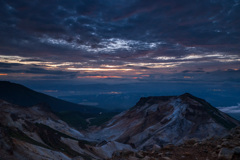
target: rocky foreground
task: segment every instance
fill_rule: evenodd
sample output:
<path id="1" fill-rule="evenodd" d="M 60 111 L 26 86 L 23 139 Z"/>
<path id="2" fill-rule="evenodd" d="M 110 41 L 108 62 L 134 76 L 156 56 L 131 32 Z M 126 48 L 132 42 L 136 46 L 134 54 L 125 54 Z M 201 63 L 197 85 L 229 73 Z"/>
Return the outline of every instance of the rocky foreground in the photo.
<path id="1" fill-rule="evenodd" d="M 156 144 L 152 150 L 146 151 L 142 151 L 134 152 L 126 150 L 115 152 L 110 160 L 136 160 L 140 159 L 145 160 L 240 160 L 240 127 L 235 127 L 237 128 L 232 129 L 230 133 L 226 136 L 222 138 L 214 138 L 208 139 L 204 141 L 197 141 L 193 139 L 185 141 L 187 142 L 178 146 L 171 145 L 167 145 L 162 148 Z"/>
<path id="2" fill-rule="evenodd" d="M 105 159 L 112 156 L 112 153 L 118 150 L 128 149 L 131 150 L 131 147 L 129 145 L 123 144 L 116 142 L 108 142 L 100 143 L 86 139 L 84 135 L 79 131 L 71 127 L 66 123 L 59 119 L 58 117 L 41 105 L 37 105 L 32 107 L 25 108 L 20 106 L 14 105 L 5 101 L 0 101 L 0 160 L 86 160 L 99 159 L 97 160 Z"/>
<path id="3" fill-rule="evenodd" d="M 116 116 L 102 126 L 97 126 L 85 131 L 79 131 L 57 117 L 48 107 L 41 105 L 37 105 L 30 107 L 24 107 L 12 104 L 8 102 L 0 100 L 0 160 L 84 160 L 101 160 L 105 159 L 120 160 L 148 159 L 171 160 L 214 160 L 218 159 L 235 160 L 240 159 L 240 131 L 239 122 L 231 117 L 215 108 L 205 101 L 189 94 L 184 94 L 179 96 L 147 97 L 143 98 L 132 108 Z"/>

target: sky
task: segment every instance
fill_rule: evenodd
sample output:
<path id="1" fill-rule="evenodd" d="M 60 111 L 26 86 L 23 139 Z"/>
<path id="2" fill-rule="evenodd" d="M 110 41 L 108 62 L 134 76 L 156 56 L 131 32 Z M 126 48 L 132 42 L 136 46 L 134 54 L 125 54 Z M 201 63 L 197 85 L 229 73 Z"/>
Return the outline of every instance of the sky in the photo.
<path id="1" fill-rule="evenodd" d="M 78 103 L 92 104 L 97 105 L 105 100 L 101 107 L 105 106 L 110 101 L 118 102 L 112 106 L 129 108 L 140 96 L 180 94 L 184 92 L 189 92 L 206 99 L 217 106 L 237 106 L 240 100 L 240 0 L 50 0 L 0 0 L 0 80 L 6 80 L 23 84 L 34 89 L 51 95 Z"/>

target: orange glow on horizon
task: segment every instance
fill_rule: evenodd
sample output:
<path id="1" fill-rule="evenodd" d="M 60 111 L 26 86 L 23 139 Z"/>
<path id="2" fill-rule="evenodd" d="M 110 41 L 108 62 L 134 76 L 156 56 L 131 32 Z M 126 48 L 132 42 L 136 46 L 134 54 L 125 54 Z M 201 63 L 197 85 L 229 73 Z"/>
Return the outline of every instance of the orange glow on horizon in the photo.
<path id="1" fill-rule="evenodd" d="M 82 76 L 84 77 L 79 76 L 76 78 L 83 79 L 85 78 L 90 79 L 100 79 L 113 78 L 123 78 L 120 76 Z"/>
<path id="2" fill-rule="evenodd" d="M 0 73 L 0 76 L 7 76 L 9 74 L 4 73 Z"/>
<path id="3" fill-rule="evenodd" d="M 184 76 L 185 79 L 189 79 L 193 77 L 188 76 Z"/>
<path id="4" fill-rule="evenodd" d="M 67 68 L 68 70 L 77 71 L 129 71 L 133 69 L 125 69 L 111 68 Z"/>

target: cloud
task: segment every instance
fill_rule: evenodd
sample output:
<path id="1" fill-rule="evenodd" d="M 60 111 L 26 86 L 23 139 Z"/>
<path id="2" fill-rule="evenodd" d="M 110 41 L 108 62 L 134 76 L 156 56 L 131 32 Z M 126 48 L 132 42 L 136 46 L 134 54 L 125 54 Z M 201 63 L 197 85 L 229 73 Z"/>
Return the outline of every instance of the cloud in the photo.
<path id="1" fill-rule="evenodd" d="M 48 70 L 41 68 L 29 68 L 29 69 L 25 71 L 25 73 L 40 74 L 45 74 L 56 75 L 60 75 L 73 74 L 77 72 L 68 72 L 57 70 Z"/>
<path id="2" fill-rule="evenodd" d="M 184 73 L 195 73 L 193 72 L 197 73 L 205 72 L 202 70 L 185 70 L 181 72 Z"/>
<path id="3" fill-rule="evenodd" d="M 118 78 L 122 78 L 122 76 L 79 76 L 76 78 L 83 79 L 109 79 L 112 78 L 110 79 L 114 78 L 112 79 Z"/>
<path id="4" fill-rule="evenodd" d="M 163 1 L 155 0 L 122 0 L 118 1 L 106 0 L 89 0 L 77 1 L 73 0 L 53 1 L 45 3 L 39 0 L 32 2 L 25 0 L 19 1 L 0 1 L 0 17 L 1 21 L 0 26 L 0 67 L 7 69 L 5 73 L 10 73 L 23 71 L 32 74 L 63 75 L 75 71 L 82 74 L 90 71 L 100 74 L 102 72 L 116 72 L 126 70 L 124 77 L 138 77 L 143 74 L 155 75 L 168 74 L 172 79 L 182 80 L 184 76 L 193 77 L 191 80 L 198 78 L 203 79 L 217 80 L 219 75 L 226 77 L 219 79 L 230 80 L 235 82 L 239 80 L 239 76 L 234 72 L 227 71 L 223 72 L 226 69 L 239 69 L 240 56 L 239 49 L 240 44 L 239 1 L 231 1 L 227 0 L 215 1 L 204 0 L 200 1 L 196 0 L 190 1 L 184 0 L 180 1 L 174 0 Z M 114 66 L 110 69 L 107 69 L 101 65 L 105 65 Z M 34 65 L 42 69 L 34 69 Z"/>
<path id="5" fill-rule="evenodd" d="M 21 66 L 23 64 L 15 63 L 4 63 L 0 62 L 0 68 L 10 68 L 14 66 Z"/>
<path id="6" fill-rule="evenodd" d="M 6 72 L 6 74 L 13 73 L 22 73 L 23 70 L 18 70 L 4 69 L 0 69 L 0 72 L 5 74 Z"/>
<path id="7" fill-rule="evenodd" d="M 119 39 L 117 38 L 103 39 L 96 45 L 86 44 L 82 44 L 78 43 L 78 39 L 81 37 L 76 37 L 76 38 L 69 41 L 63 38 L 62 40 L 61 38 L 57 39 L 49 37 L 42 37 L 44 38 L 40 38 L 40 42 L 43 43 L 53 45 L 57 47 L 66 47 L 78 50 L 81 50 L 86 51 L 92 53 L 109 53 L 107 52 L 113 53 L 124 50 L 126 51 L 133 52 L 140 50 L 152 50 L 158 47 L 161 43 L 162 42 L 151 42 L 151 43 L 139 41 L 131 40 Z"/>
<path id="8" fill-rule="evenodd" d="M 217 108 L 223 112 L 228 113 L 240 113 L 240 104 L 239 102 L 236 106 L 223 107 L 219 107 Z"/>
<path id="9" fill-rule="evenodd" d="M 66 39 L 74 35 L 78 35 L 82 38 L 80 40 L 83 46 L 80 48 L 90 51 L 106 51 L 100 47 L 95 50 L 88 47 L 91 46 L 100 46 L 105 43 L 114 48 L 114 51 L 118 51 L 116 46 L 122 46 L 118 49 L 129 49 L 129 45 L 125 45 L 124 40 L 131 44 L 136 45 L 136 48 L 132 48 L 133 52 L 137 47 L 141 47 L 144 43 L 151 46 L 151 43 L 162 42 L 163 40 L 170 44 L 169 48 L 173 49 L 174 44 L 182 44 L 187 48 L 196 47 L 217 50 L 220 48 L 221 50 L 229 48 L 235 52 L 240 42 L 232 35 L 238 33 L 237 24 L 231 25 L 233 23 L 238 23 L 238 14 L 236 14 L 238 10 L 239 4 L 225 0 L 221 2 L 211 1 L 182 1 L 180 2 L 173 0 L 167 2 L 152 0 L 147 2 L 142 0 L 133 1 L 129 2 L 125 0 L 121 2 L 114 2 L 107 0 L 100 2 L 95 0 L 87 1 L 63 1 L 59 2 L 53 1 L 46 3 L 38 1 L 31 3 L 23 1 L 13 2 L 2 2 L 2 14 L 1 18 L 5 23 L 1 25 L 2 33 L 5 37 L 5 43 L 12 44 L 12 38 L 7 38 L 7 33 L 15 34 L 15 40 L 24 40 L 37 45 L 38 41 L 37 37 L 48 37 L 53 41 L 63 44 L 71 43 Z M 121 21 L 108 21 L 113 18 L 121 19 Z M 23 49 L 26 44 L 22 43 L 19 47 Z M 141 42 L 137 45 L 134 41 Z M 146 49 L 151 49 L 151 47 L 146 47 Z M 59 36 L 64 38 L 56 38 Z M 74 48 L 76 49 L 76 45 L 74 44 Z M 180 51 L 184 53 L 184 49 Z M 176 53 L 181 53 L 176 50 Z M 72 43 L 67 45 L 73 45 Z"/>
<path id="10" fill-rule="evenodd" d="M 9 75 L 12 73 L 21 73 L 22 75 L 27 74 L 44 75 L 42 76 L 48 75 L 52 75 L 60 77 L 67 76 L 71 76 L 75 77 L 77 74 L 77 72 L 64 71 L 60 70 L 48 70 L 41 68 L 29 68 L 27 69 L 0 69 L 0 73 L 5 73 Z"/>

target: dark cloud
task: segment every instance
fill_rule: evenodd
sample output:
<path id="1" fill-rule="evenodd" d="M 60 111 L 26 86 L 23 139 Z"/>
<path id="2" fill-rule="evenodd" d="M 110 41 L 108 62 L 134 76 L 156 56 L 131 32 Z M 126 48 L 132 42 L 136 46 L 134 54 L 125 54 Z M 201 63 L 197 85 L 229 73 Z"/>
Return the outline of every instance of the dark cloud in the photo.
<path id="1" fill-rule="evenodd" d="M 22 73 L 22 71 L 21 70 L 17 70 L 5 69 L 0 69 L 0 72 L 3 73 L 8 73 L 6 74 L 11 73 Z"/>
<path id="2" fill-rule="evenodd" d="M 37 59 L 31 58 L 33 59 L 22 59 L 21 62 L 30 62 L 28 61 L 35 62 L 43 62 L 43 60 Z"/>
<path id="3" fill-rule="evenodd" d="M 15 63 L 1 63 L 0 61 L 0 68 L 10 68 L 14 66 L 21 66 L 23 64 Z"/>
<path id="4" fill-rule="evenodd" d="M 68 72 L 62 71 L 52 70 L 48 70 L 40 68 L 29 68 L 29 70 L 26 70 L 25 73 L 40 74 L 48 74 L 59 75 L 72 74 L 76 74 L 76 72 Z"/>
<path id="5" fill-rule="evenodd" d="M 193 73 L 196 72 L 194 73 L 206 72 L 202 70 L 185 70 L 181 72 L 184 73 Z"/>
<path id="6" fill-rule="evenodd" d="M 102 44 L 107 39 L 114 38 L 119 39 L 132 40 L 149 43 L 160 42 L 164 41 L 166 45 L 166 49 L 160 45 L 156 46 L 164 54 L 182 54 L 186 53 L 185 46 L 204 48 L 210 51 L 229 51 L 233 53 L 238 53 L 239 49 L 239 16 L 238 12 L 240 11 L 239 1 L 235 0 L 210 1 L 206 0 L 200 1 L 195 0 L 190 2 L 186 0 L 182 1 L 171 0 L 167 1 L 159 1 L 155 0 L 147 1 L 142 0 L 132 1 L 122 0 L 118 2 L 113 2 L 109 0 L 99 1 L 94 0 L 74 1 L 53 1 L 45 3 L 39 0 L 31 2 L 23 0 L 19 1 L 1 1 L 1 23 L 0 25 L 2 38 L 4 36 L 5 46 L 9 45 L 17 49 L 22 49 L 22 52 L 30 49 L 36 52 L 34 48 L 36 47 L 40 50 L 51 50 L 51 52 L 61 52 L 61 48 L 62 44 L 58 44 L 57 39 L 60 43 L 65 41 L 69 43 L 74 41 L 75 45 L 81 45 L 76 49 L 84 52 L 101 51 L 101 48 L 107 47 Z M 45 46 L 38 40 L 45 36 L 57 40 L 54 44 Z M 138 47 L 127 49 L 123 47 L 116 48 L 113 52 L 123 51 L 133 53 L 143 44 L 141 43 L 134 43 Z M 11 49 L 0 49 L 10 53 Z M 176 48 L 175 44 L 180 44 L 179 48 Z M 145 50 L 153 50 L 150 46 Z M 160 54 L 156 49 L 152 51 Z M 107 48 L 102 51 L 108 52 Z M 23 42 L 17 44 L 15 41 Z M 77 48 L 70 47 L 69 50 Z"/>
<path id="7" fill-rule="evenodd" d="M 40 68 L 32 68 L 34 63 L 23 69 L 11 70 L 7 67 L 16 67 L 15 61 L 7 59 L 0 64 L 0 67 L 7 69 L 5 73 L 18 72 L 37 74 L 55 75 L 74 74 L 76 73 L 66 72 L 67 68 L 100 68 L 105 65 L 130 68 L 137 71 L 147 70 L 147 74 L 154 74 L 158 72 L 179 72 L 179 74 L 198 74 L 203 75 L 204 71 L 208 70 L 213 71 L 227 69 L 233 69 L 239 66 L 240 58 L 239 48 L 240 44 L 240 0 L 223 0 L 219 1 L 215 0 L 191 0 L 170 0 L 166 1 L 152 0 L 121 0 L 117 1 L 107 0 L 84 0 L 80 1 L 72 0 L 53 0 L 46 2 L 39 0 L 32 1 L 24 0 L 1 0 L 0 5 L 0 55 L 15 56 L 19 56 L 18 61 L 20 63 L 36 62 L 35 66 L 41 66 L 38 62 L 49 62 L 50 66 L 56 64 L 55 69 L 47 70 L 45 64 Z M 66 65 L 65 62 L 75 62 Z M 170 77 L 173 79 L 178 79 L 178 77 Z"/>
<path id="8" fill-rule="evenodd" d="M 76 77 L 77 73 L 78 72 L 69 72 L 58 70 L 48 70 L 41 68 L 29 68 L 25 70 L 23 69 L 0 69 L 0 73 L 22 73 L 43 75 L 54 75 L 61 78 L 63 76 L 69 76 Z"/>
<path id="9" fill-rule="evenodd" d="M 141 69 L 147 69 L 147 70 L 152 68 L 146 67 L 138 67 Z"/>

